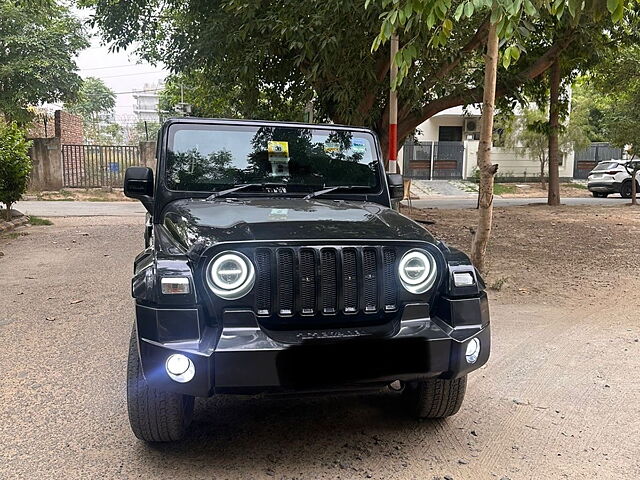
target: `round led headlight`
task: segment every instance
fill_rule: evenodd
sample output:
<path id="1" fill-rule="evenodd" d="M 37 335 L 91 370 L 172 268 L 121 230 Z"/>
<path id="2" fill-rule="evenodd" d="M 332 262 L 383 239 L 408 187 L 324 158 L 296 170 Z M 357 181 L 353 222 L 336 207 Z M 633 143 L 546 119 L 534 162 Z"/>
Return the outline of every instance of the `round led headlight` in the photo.
<path id="1" fill-rule="evenodd" d="M 216 255 L 211 261 L 207 271 L 207 282 L 212 291 L 218 296 L 228 300 L 232 300 L 240 298 L 248 293 L 254 285 L 255 279 L 255 271 L 252 263 L 246 256 L 238 252 L 233 252 L 227 251 Z"/>
<path id="2" fill-rule="evenodd" d="M 432 287 L 436 279 L 436 264 L 435 260 L 431 254 L 422 250 L 411 250 L 403 255 L 399 263 L 398 271 L 400 280 L 404 288 L 409 292 L 415 294 L 420 294 L 425 292 Z"/>

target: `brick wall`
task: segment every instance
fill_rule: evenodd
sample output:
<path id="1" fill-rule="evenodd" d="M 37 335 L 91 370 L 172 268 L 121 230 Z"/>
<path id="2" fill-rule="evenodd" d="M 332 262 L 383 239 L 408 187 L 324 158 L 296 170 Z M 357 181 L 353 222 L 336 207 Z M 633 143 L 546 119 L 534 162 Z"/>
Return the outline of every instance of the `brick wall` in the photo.
<path id="1" fill-rule="evenodd" d="M 55 136 L 61 138 L 61 144 L 83 144 L 84 142 L 83 122 L 81 117 L 69 113 L 61 110 L 56 110 L 54 116 L 54 126 Z"/>
<path id="2" fill-rule="evenodd" d="M 28 138 L 46 138 L 59 137 L 62 144 L 84 144 L 84 139 L 83 122 L 81 117 L 61 110 L 56 110 L 54 115 L 40 115 L 34 119 L 29 129 L 28 134 Z"/>
<path id="3" fill-rule="evenodd" d="M 54 115 L 45 114 L 43 115 L 38 115 L 33 121 L 31 125 L 28 130 L 27 134 L 28 138 L 51 138 L 55 136 L 55 130 Z"/>

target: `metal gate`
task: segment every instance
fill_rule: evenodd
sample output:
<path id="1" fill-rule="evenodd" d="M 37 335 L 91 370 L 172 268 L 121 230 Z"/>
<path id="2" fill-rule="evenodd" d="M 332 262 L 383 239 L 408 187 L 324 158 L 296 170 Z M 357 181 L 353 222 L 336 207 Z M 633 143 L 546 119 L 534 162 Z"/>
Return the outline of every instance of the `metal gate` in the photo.
<path id="1" fill-rule="evenodd" d="M 575 152 L 574 171 L 574 178 L 579 179 L 586 179 L 590 171 L 601 161 L 621 159 L 623 152 L 621 148 L 612 147 L 609 143 L 592 143 L 591 146 L 584 150 Z"/>
<path id="2" fill-rule="evenodd" d="M 463 142 L 418 142 L 405 144 L 403 147 L 403 174 L 407 177 L 419 179 L 458 179 L 462 178 L 462 173 L 464 153 L 464 146 Z M 432 157 L 434 160 L 432 165 Z"/>
<path id="3" fill-rule="evenodd" d="M 115 187 L 122 187 L 126 168 L 140 164 L 140 152 L 138 146 L 115 146 L 93 145 L 62 145 L 63 179 L 64 187 L 80 187 L 87 188 L 108 186 Z"/>

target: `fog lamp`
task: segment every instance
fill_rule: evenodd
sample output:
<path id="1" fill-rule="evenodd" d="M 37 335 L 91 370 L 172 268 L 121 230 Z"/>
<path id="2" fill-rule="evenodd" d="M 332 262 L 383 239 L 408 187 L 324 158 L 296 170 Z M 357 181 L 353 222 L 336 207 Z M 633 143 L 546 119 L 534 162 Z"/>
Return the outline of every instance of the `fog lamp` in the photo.
<path id="1" fill-rule="evenodd" d="M 186 383 L 193 379 L 195 372 L 195 367 L 192 361 L 187 356 L 180 354 L 172 354 L 166 359 L 165 368 L 169 377 L 173 380 L 180 383 Z"/>
<path id="2" fill-rule="evenodd" d="M 476 362 L 479 356 L 480 350 L 480 342 L 478 338 L 473 338 L 468 342 L 466 349 L 466 359 L 467 363 L 472 364 Z"/>

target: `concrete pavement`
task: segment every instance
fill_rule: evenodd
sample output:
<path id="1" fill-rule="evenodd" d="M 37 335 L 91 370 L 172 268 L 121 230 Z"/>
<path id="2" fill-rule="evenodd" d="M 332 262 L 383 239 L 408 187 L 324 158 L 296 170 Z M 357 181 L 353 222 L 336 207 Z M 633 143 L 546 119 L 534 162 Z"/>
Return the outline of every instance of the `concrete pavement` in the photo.
<path id="1" fill-rule="evenodd" d="M 412 200 L 412 206 L 419 208 L 456 209 L 476 208 L 477 201 L 477 197 L 475 196 L 440 196 L 424 197 L 418 200 Z M 560 202 L 564 205 L 572 206 L 583 205 L 620 205 L 630 200 L 612 196 L 612 197 L 606 198 L 580 197 L 574 198 L 563 198 Z M 516 198 L 511 197 L 505 198 L 498 196 L 494 196 L 494 206 L 499 207 L 508 207 L 521 206 L 533 204 L 544 204 L 548 201 L 546 197 L 528 198 L 524 197 Z"/>
<path id="2" fill-rule="evenodd" d="M 146 211 L 140 202 L 99 202 L 77 201 L 23 201 L 17 203 L 14 208 L 26 214 L 44 217 L 72 217 L 95 216 L 144 216 Z M 457 209 L 476 208 L 476 196 L 450 196 L 438 195 L 411 201 L 413 206 L 419 208 Z M 613 196 L 608 198 L 598 198 L 586 197 L 562 199 L 562 204 L 571 206 L 578 205 L 619 205 L 630 200 Z M 546 203 L 546 198 L 504 198 L 496 196 L 493 204 L 498 207 L 507 207 Z"/>
<path id="3" fill-rule="evenodd" d="M 15 204 L 14 208 L 28 215 L 32 215 L 44 217 L 59 217 L 76 216 L 80 217 L 87 216 L 144 216 L 146 211 L 140 202 L 101 202 L 79 201 L 22 201 Z"/>

